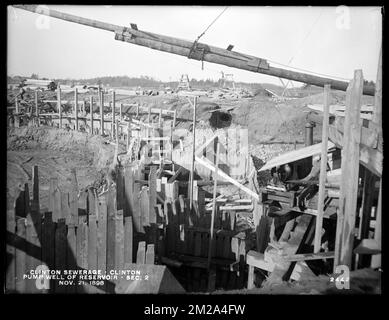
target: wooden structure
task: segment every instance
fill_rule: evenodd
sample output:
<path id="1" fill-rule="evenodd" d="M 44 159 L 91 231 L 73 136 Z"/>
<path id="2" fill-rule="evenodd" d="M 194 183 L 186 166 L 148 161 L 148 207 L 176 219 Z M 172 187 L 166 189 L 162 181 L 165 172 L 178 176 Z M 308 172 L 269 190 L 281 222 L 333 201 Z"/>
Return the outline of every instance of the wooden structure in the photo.
<path id="1" fill-rule="evenodd" d="M 246 257 L 249 265 L 248 288 L 254 288 L 254 267 L 259 268 L 280 276 L 284 280 L 292 279 L 296 280 L 312 276 L 312 272 L 308 266 L 312 261 L 331 262 L 331 269 L 336 273 L 338 265 L 346 266 L 350 270 L 366 267 L 379 268 L 381 264 L 380 256 L 381 250 L 381 199 L 382 195 L 381 186 L 383 152 L 381 90 L 381 56 L 377 79 L 375 102 L 374 107 L 361 109 L 361 99 L 363 91 L 363 76 L 361 70 L 357 70 L 347 89 L 344 113 L 330 112 L 329 100 L 330 86 L 324 88 L 324 105 L 318 109 L 323 110 L 323 120 L 322 143 L 285 154 L 268 162 L 261 170 L 294 163 L 308 156 L 320 155 L 320 177 L 312 175 L 309 179 L 289 180 L 289 190 L 294 184 L 307 186 L 306 190 L 312 189 L 317 200 L 304 208 L 298 208 L 302 196 L 310 195 L 308 191 L 289 191 L 277 188 L 262 190 L 259 214 L 261 218 L 258 227 L 257 251 L 250 251 Z M 334 154 L 328 153 L 331 149 L 341 156 L 341 164 L 339 169 L 334 170 Z M 304 225 L 304 229 L 297 238 L 295 231 L 291 233 L 302 220 L 309 221 Z M 330 221 L 324 229 L 323 218 L 334 221 L 336 232 L 329 234 Z M 331 175 L 332 171 L 328 171 L 328 159 L 332 162 L 331 169 L 337 175 Z M 331 250 L 323 248 L 323 242 L 330 243 Z M 308 219 L 296 220 L 301 214 Z"/>

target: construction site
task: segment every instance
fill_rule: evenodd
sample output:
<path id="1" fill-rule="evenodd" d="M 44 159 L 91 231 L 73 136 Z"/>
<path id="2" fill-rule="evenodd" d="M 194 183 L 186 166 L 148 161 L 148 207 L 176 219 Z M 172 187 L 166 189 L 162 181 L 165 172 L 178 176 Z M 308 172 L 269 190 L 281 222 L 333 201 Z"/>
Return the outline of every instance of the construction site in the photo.
<path id="1" fill-rule="evenodd" d="M 232 44 L 226 49 L 140 30 L 136 24 L 131 23 L 130 27 L 115 25 L 33 5 L 15 5 L 15 9 L 62 20 L 82 28 L 96 28 L 114 35 L 112 47 L 119 41 L 189 58 L 202 64 L 206 62 L 279 78 L 283 81 L 296 81 L 307 85 L 289 90 L 286 85 L 279 91 L 264 86 L 257 90 L 241 87 L 232 73 L 221 73 L 219 87 L 195 88 L 188 74 L 183 72 L 176 87 L 152 88 L 118 88 L 101 85 L 69 86 L 49 80 L 27 79 L 21 95 L 20 86 L 7 86 L 7 261 L 5 292 L 12 293 L 183 294 L 188 293 L 219 294 L 381 294 L 381 221 L 383 140 L 382 127 L 382 54 L 380 50 L 374 84 L 365 82 L 363 70 L 357 68 L 349 82 L 272 66 L 266 59 L 234 51 Z"/>

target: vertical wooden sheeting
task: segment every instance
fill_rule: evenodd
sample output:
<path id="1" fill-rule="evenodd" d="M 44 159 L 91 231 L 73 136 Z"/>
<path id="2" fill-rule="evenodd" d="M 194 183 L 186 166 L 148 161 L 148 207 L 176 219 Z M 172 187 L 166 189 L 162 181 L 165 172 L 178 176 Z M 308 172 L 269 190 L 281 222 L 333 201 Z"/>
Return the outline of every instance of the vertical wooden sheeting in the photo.
<path id="1" fill-rule="evenodd" d="M 115 220 L 115 270 L 122 270 L 124 267 L 124 233 L 123 214 L 123 210 L 122 209 L 116 211 Z"/>
<path id="2" fill-rule="evenodd" d="M 116 240 L 115 235 L 115 227 L 116 205 L 115 196 L 111 190 L 106 194 L 107 208 L 107 249 L 106 248 L 107 256 L 106 267 L 108 272 L 115 269 L 115 244 Z"/>
<path id="3" fill-rule="evenodd" d="M 67 248 L 66 261 L 67 259 L 66 268 L 69 270 L 75 270 L 77 266 L 76 259 L 77 255 L 76 248 L 76 234 L 75 225 L 72 221 L 72 223 L 67 225 L 68 229 L 67 236 Z M 67 288 L 67 293 L 73 293 L 76 291 L 77 279 L 78 281 L 77 277 L 74 281 L 74 283 Z"/>
<path id="4" fill-rule="evenodd" d="M 379 128 L 382 128 L 382 48 L 381 48 L 379 56 L 379 60 L 375 88 L 375 93 L 374 108 L 373 117 L 372 121 L 376 124 L 377 124 Z"/>
<path id="5" fill-rule="evenodd" d="M 216 274 L 210 270 L 211 268 L 212 248 L 214 244 L 214 225 L 216 209 L 217 182 L 218 177 L 218 173 L 220 150 L 220 143 L 218 138 L 216 138 L 217 143 L 216 154 L 215 173 L 214 177 L 213 196 L 213 203 L 211 220 L 210 231 L 209 243 L 208 252 L 207 269 L 209 273 L 208 282 L 208 291 L 213 291 L 215 288 L 215 282 Z"/>
<path id="6" fill-rule="evenodd" d="M 16 95 L 15 100 L 15 114 L 18 115 L 19 113 L 19 108 L 18 99 Z"/>
<path id="7" fill-rule="evenodd" d="M 14 242 L 14 238 L 16 234 L 16 228 L 15 211 L 12 207 L 10 210 L 7 210 L 7 233 L 8 233 L 7 237 L 6 254 L 7 254 L 6 259 L 7 263 L 6 278 L 6 293 L 15 291 L 16 267 L 15 263 L 16 257 L 16 252 Z M 7 241 L 12 240 L 13 241 Z"/>
<path id="8" fill-rule="evenodd" d="M 78 226 L 77 231 L 77 236 L 76 240 L 77 244 L 77 263 L 78 267 L 84 269 L 88 269 L 88 226 L 85 220 L 86 219 L 84 219 L 80 217 Z M 83 292 L 83 287 L 85 286 L 77 286 L 77 291 L 78 293 Z"/>
<path id="9" fill-rule="evenodd" d="M 148 244 L 145 256 L 145 264 L 154 264 L 155 256 L 155 245 L 153 244 Z"/>
<path id="10" fill-rule="evenodd" d="M 61 95 L 61 90 L 60 85 L 58 82 L 57 93 L 57 106 L 59 117 L 59 128 L 62 128 L 62 112 Z"/>
<path id="11" fill-rule="evenodd" d="M 193 185 L 194 175 L 195 155 L 195 147 L 196 131 L 195 126 L 196 128 L 196 113 L 197 97 L 194 97 L 193 110 L 193 137 L 192 151 L 191 164 L 190 178 L 189 189 L 190 209 L 191 211 L 193 207 Z"/>
<path id="12" fill-rule="evenodd" d="M 65 219 L 58 219 L 55 235 L 55 270 L 61 270 L 61 274 L 63 271 L 66 267 L 67 240 L 66 228 Z M 55 282 L 55 293 L 62 293 L 66 292 L 66 286 L 60 284 L 58 279 Z"/>
<path id="13" fill-rule="evenodd" d="M 97 270 L 97 265 L 98 267 L 97 260 L 98 249 L 97 240 L 97 218 L 95 214 L 91 214 L 90 216 L 89 214 L 88 236 L 88 268 L 92 270 Z"/>
<path id="14" fill-rule="evenodd" d="M 78 95 L 77 88 L 75 88 L 74 91 L 74 104 L 75 120 L 75 130 L 78 131 L 78 101 Z"/>
<path id="15" fill-rule="evenodd" d="M 339 203 L 339 214 L 344 216 L 343 228 L 342 229 L 339 264 L 351 267 L 352 254 L 354 237 L 358 190 L 359 164 L 359 147 L 361 133 L 360 116 L 360 112 L 363 84 L 363 75 L 361 70 L 356 70 L 354 74 L 354 79 L 351 81 L 346 94 L 346 111 L 344 129 L 342 156 L 342 162 L 341 164 L 342 172 Z"/>
<path id="16" fill-rule="evenodd" d="M 138 245 L 137 255 L 136 262 L 138 264 L 145 264 L 145 251 L 146 243 L 144 241 L 140 241 Z"/>
<path id="17" fill-rule="evenodd" d="M 44 219 L 42 231 L 42 259 L 49 269 L 55 269 L 55 252 L 54 248 L 55 238 L 55 225 L 52 219 L 52 212 L 44 212 Z M 54 281 L 50 281 L 50 288 L 51 288 L 50 292 L 54 292 Z"/>
<path id="18" fill-rule="evenodd" d="M 112 109 L 112 139 L 116 139 L 114 138 L 118 136 L 117 135 L 115 132 L 116 129 L 117 132 L 117 127 L 115 128 L 116 123 L 115 118 L 115 91 L 112 91 L 112 105 L 111 103 Z"/>
<path id="19" fill-rule="evenodd" d="M 318 213 L 316 217 L 316 224 L 314 242 L 314 252 L 316 253 L 320 251 L 321 244 L 322 230 L 324 211 L 325 189 L 325 185 L 327 173 L 327 152 L 328 142 L 329 120 L 329 115 L 330 93 L 330 85 L 325 85 L 324 90 L 324 102 L 322 134 L 321 154 L 320 173 L 319 181 L 318 208 Z"/>
<path id="20" fill-rule="evenodd" d="M 38 92 L 36 89 L 34 92 L 34 100 L 35 110 L 37 109 L 38 105 Z M 33 108 L 31 107 L 30 113 L 30 117 L 32 117 L 33 113 Z"/>
<path id="21" fill-rule="evenodd" d="M 148 181 L 149 189 L 149 220 L 150 224 L 155 224 L 156 222 L 156 218 L 155 207 L 157 203 L 157 200 L 156 195 L 157 197 L 156 188 L 156 167 L 151 165 L 150 169 Z"/>
<path id="22" fill-rule="evenodd" d="M 173 125 L 172 124 L 173 128 L 175 128 L 176 124 L 177 112 L 177 110 L 174 110 Z"/>
<path id="23" fill-rule="evenodd" d="M 94 127 L 93 110 L 93 96 L 90 96 L 90 119 L 91 123 L 90 128 L 90 133 L 93 134 L 94 134 Z"/>
<path id="24" fill-rule="evenodd" d="M 376 219 L 375 228 L 374 239 L 381 248 L 382 235 L 382 231 L 381 227 L 382 223 L 382 210 L 381 206 L 382 200 L 382 179 L 380 182 L 378 202 L 376 210 Z M 372 256 L 370 268 L 377 268 L 381 267 L 381 254 L 377 254 Z"/>
<path id="25" fill-rule="evenodd" d="M 107 238 L 107 207 L 106 200 L 104 197 L 100 197 L 98 204 L 98 219 L 97 242 L 97 259 L 98 269 L 104 273 L 106 270 L 106 260 L 107 256 L 106 252 Z M 105 285 L 101 288 L 104 289 Z"/>
<path id="26" fill-rule="evenodd" d="M 26 272 L 26 245 L 25 241 L 26 237 L 26 218 L 17 217 L 16 226 L 16 233 L 18 238 L 16 241 L 16 248 L 15 262 L 16 280 L 15 284 L 16 288 L 16 292 L 21 293 L 25 293 L 26 287 L 26 280 L 23 279 L 23 276 Z"/>
<path id="27" fill-rule="evenodd" d="M 378 68 L 375 89 L 375 97 L 373 117 L 372 121 L 377 125 L 380 131 L 379 133 L 382 134 L 382 49 L 381 47 L 379 58 Z M 376 218 L 374 238 L 381 247 L 381 230 L 382 214 L 381 210 L 382 186 L 382 179 L 380 182 L 380 188 L 378 202 L 376 210 Z M 372 256 L 371 263 L 371 268 L 377 268 L 381 266 L 381 254 L 377 254 Z"/>
<path id="28" fill-rule="evenodd" d="M 99 89 L 99 96 L 100 114 L 100 135 L 103 136 L 104 136 L 104 95 L 100 88 Z"/>
<path id="29" fill-rule="evenodd" d="M 133 262 L 133 231 L 132 218 L 131 216 L 127 216 L 125 217 L 124 218 L 124 264 Z"/>

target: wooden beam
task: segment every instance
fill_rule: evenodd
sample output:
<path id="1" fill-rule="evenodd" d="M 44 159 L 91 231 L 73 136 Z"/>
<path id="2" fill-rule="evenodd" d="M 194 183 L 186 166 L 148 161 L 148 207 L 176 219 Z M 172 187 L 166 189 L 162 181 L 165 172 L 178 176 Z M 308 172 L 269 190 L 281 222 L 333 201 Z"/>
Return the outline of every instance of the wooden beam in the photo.
<path id="1" fill-rule="evenodd" d="M 74 104 L 75 120 L 75 130 L 78 131 L 78 95 L 77 88 L 75 88 L 74 91 Z"/>
<path id="2" fill-rule="evenodd" d="M 99 86 L 99 96 L 100 114 L 100 135 L 104 136 L 104 110 L 103 112 L 104 104 L 104 95 Z"/>
<path id="3" fill-rule="evenodd" d="M 208 291 L 212 291 L 215 289 L 214 272 L 211 272 L 210 268 L 211 268 L 212 249 L 214 244 L 214 225 L 215 221 L 216 205 L 217 187 L 218 173 L 220 150 L 220 143 L 217 139 L 216 157 L 215 170 L 214 178 L 213 195 L 213 203 L 211 219 L 210 232 L 208 252 L 207 269 L 209 273 L 208 282 Z"/>
<path id="4" fill-rule="evenodd" d="M 325 189 L 325 185 L 327 174 L 327 161 L 328 139 L 329 113 L 330 93 L 330 86 L 325 84 L 324 91 L 324 109 L 322 131 L 321 156 L 320 169 L 318 199 L 318 213 L 316 217 L 316 222 L 314 242 L 314 252 L 317 253 L 320 251 L 321 246 L 322 228 L 324 211 Z"/>
<path id="5" fill-rule="evenodd" d="M 194 173 L 195 153 L 196 130 L 195 128 L 196 126 L 196 113 L 197 97 L 194 97 L 193 108 L 193 127 L 192 138 L 193 136 L 192 151 L 191 164 L 190 177 L 189 192 L 190 206 L 190 210 L 192 209 L 193 205 L 193 187 Z"/>
<path id="6" fill-rule="evenodd" d="M 350 83 L 349 87 L 346 94 L 346 113 L 344 131 L 341 169 L 342 167 L 342 176 L 341 180 L 339 204 L 340 214 L 344 216 L 343 228 L 342 229 L 339 263 L 345 265 L 351 268 L 352 252 L 353 248 L 355 224 L 357 207 L 359 163 L 359 155 L 360 133 L 361 128 L 360 121 L 360 113 L 363 85 L 363 75 L 361 70 L 356 70 L 354 74 L 354 78 Z"/>
<path id="7" fill-rule="evenodd" d="M 382 179 L 380 182 L 380 188 L 377 207 L 376 210 L 376 219 L 375 226 L 374 239 L 379 246 L 381 247 L 382 235 L 382 206 L 381 208 L 382 202 Z M 377 254 L 377 255 L 372 256 L 371 264 L 371 268 L 377 268 L 381 267 L 381 258 L 382 258 L 381 254 Z"/>
<path id="8" fill-rule="evenodd" d="M 221 170 L 219 170 L 218 173 L 218 177 L 223 179 L 229 182 L 248 194 L 250 196 L 259 201 L 259 195 L 250 189 L 241 184 L 234 179 L 229 176 Z M 207 159 L 203 157 L 200 157 L 202 158 L 196 156 L 195 159 L 197 162 L 207 168 L 213 172 L 215 172 L 215 168 L 213 164 Z"/>
<path id="9" fill-rule="evenodd" d="M 91 124 L 90 128 L 92 136 L 94 133 L 94 126 L 93 121 L 94 123 L 93 114 L 93 96 L 90 96 L 90 118 Z"/>
<path id="10" fill-rule="evenodd" d="M 375 97 L 374 101 L 373 122 L 376 123 L 381 129 L 382 127 L 382 48 L 381 46 L 379 57 L 378 67 L 375 88 Z"/>

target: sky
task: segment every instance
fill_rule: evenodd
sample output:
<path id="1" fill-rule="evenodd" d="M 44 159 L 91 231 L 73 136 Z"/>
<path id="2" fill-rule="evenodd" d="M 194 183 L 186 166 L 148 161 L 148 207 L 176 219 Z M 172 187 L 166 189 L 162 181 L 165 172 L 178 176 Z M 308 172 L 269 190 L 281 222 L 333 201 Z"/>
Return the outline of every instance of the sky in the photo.
<path id="1" fill-rule="evenodd" d="M 229 44 L 234 45 L 233 51 L 267 59 L 271 66 L 284 68 L 293 67 L 342 79 L 351 79 L 355 69 L 362 69 L 365 79 L 375 81 L 379 54 L 382 41 L 382 20 L 381 7 L 248 7 L 231 6 L 223 13 L 201 38 L 200 42 L 225 49 Z M 46 18 L 34 13 L 8 6 L 7 74 L 29 76 L 33 73 L 49 78 L 69 78 L 84 79 L 93 77 L 126 75 L 132 77 L 146 75 L 162 81 L 177 81 L 182 74 L 188 74 L 189 78 L 218 80 L 221 76 L 221 72 L 232 74 L 236 82 L 255 82 L 281 84 L 278 78 L 216 64 L 205 62 L 203 71 L 200 61 L 191 60 L 185 57 L 162 52 L 120 41 L 114 40 L 114 33 L 52 18 Z M 225 8 L 216 6 L 100 6 L 51 5 L 47 8 L 101 21 L 129 27 L 130 23 L 137 23 L 138 29 L 187 40 L 194 41 Z"/>

